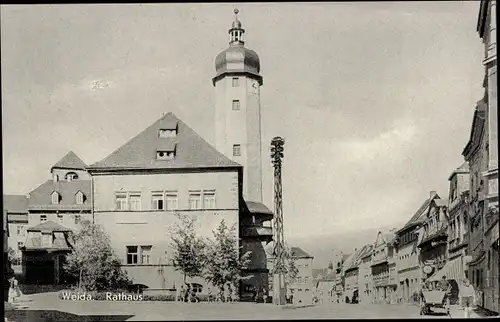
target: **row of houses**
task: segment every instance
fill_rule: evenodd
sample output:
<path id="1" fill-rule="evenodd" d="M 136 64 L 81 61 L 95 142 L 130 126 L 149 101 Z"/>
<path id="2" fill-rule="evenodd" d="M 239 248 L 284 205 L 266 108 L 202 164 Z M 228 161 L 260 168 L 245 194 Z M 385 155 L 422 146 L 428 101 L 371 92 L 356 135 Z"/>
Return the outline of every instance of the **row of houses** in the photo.
<path id="1" fill-rule="evenodd" d="M 356 301 L 378 303 L 382 302 L 391 303 L 412 301 L 417 298 L 417 293 L 423 281 L 436 282 L 444 276 L 452 281 L 454 303 L 459 301 L 459 284 L 465 277 L 470 280 L 478 292 L 479 305 L 491 311 L 498 312 L 499 292 L 500 287 L 498 250 L 499 246 L 498 205 L 498 154 L 496 62 L 496 1 L 482 0 L 480 5 L 477 30 L 485 46 L 485 57 L 483 63 L 485 69 L 484 96 L 476 105 L 469 139 L 463 150 L 464 163 L 452 172 L 449 178 L 449 197 L 443 200 L 435 191 L 431 191 L 429 196 L 403 227 L 379 232 L 373 244 L 366 245 L 350 254 L 336 254 L 330 267 L 315 274 L 316 292 L 323 297 L 335 302 Z"/>
<path id="2" fill-rule="evenodd" d="M 366 245 L 348 255 L 343 255 L 335 261 L 336 274 L 334 283 L 325 294 L 331 294 L 333 301 L 342 302 L 357 299 L 361 302 L 386 303 L 408 302 L 416 299 L 422 282 L 436 282 L 444 277 L 452 282 L 452 303 L 460 303 L 459 286 L 466 277 L 471 282 L 477 292 L 477 305 L 491 311 L 499 313 L 499 291 L 500 287 L 499 268 L 498 154 L 496 56 L 496 1 L 483 0 L 480 4 L 477 30 L 485 46 L 484 66 L 485 74 L 483 83 L 484 95 L 475 107 L 470 136 L 462 152 L 464 163 L 450 173 L 448 199 L 442 199 L 435 191 L 431 191 L 428 197 L 402 228 L 379 232 L 373 244 Z M 330 280 L 319 283 L 329 284 Z"/>

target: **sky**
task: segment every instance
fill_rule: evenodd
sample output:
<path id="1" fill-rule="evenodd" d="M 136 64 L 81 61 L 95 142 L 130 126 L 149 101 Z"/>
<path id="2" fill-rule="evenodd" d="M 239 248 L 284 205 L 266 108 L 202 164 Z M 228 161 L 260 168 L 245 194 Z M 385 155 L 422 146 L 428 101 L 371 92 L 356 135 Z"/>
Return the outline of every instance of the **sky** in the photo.
<path id="1" fill-rule="evenodd" d="M 361 230 L 403 226 L 434 189 L 445 199 L 448 194 L 448 175 L 464 161 L 461 153 L 468 140 L 475 104 L 483 95 L 483 44 L 475 29 L 480 2 L 413 2 L 200 4 L 44 5 L 1 6 L 1 37 L 3 172 L 4 194 L 26 194 L 50 177 L 50 168 L 71 149 L 89 165 L 102 159 L 168 112 L 174 113 L 210 143 L 214 140 L 214 110 L 215 94 L 211 79 L 215 74 L 214 59 L 217 54 L 228 47 L 228 34 L 235 6 L 240 10 L 239 17 L 246 31 L 245 45 L 259 53 L 264 84 L 261 90 L 264 203 L 273 210 L 273 182 L 269 148 L 271 139 L 278 135 L 285 138 L 283 169 L 283 202 L 285 237 L 292 242 L 325 236 L 344 236 Z"/>

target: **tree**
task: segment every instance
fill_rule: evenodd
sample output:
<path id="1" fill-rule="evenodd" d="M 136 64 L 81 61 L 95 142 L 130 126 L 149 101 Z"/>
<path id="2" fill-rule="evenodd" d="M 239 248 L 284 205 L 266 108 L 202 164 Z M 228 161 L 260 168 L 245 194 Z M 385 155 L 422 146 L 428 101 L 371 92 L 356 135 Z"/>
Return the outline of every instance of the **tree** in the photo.
<path id="1" fill-rule="evenodd" d="M 206 258 L 204 270 L 204 275 L 205 279 L 217 287 L 222 290 L 226 283 L 230 283 L 234 285 L 241 279 L 241 270 L 249 264 L 250 260 L 251 251 L 244 252 L 240 258 L 241 248 L 238 248 L 238 242 L 235 223 L 229 228 L 223 219 L 217 228 L 213 233 L 213 239 L 209 240 L 206 250 Z"/>
<path id="2" fill-rule="evenodd" d="M 78 281 L 78 288 L 88 291 L 117 290 L 126 287 L 129 283 L 126 273 L 121 269 L 121 262 L 111 246 L 110 239 L 101 226 L 94 224 L 86 220 L 80 223 L 81 229 L 74 235 L 67 236 L 68 240 L 72 240 L 72 252 L 67 256 L 63 267 L 66 274 Z"/>
<path id="3" fill-rule="evenodd" d="M 173 249 L 173 263 L 175 270 L 183 272 L 184 284 L 186 281 L 186 277 L 191 277 L 201 276 L 205 259 L 203 250 L 205 246 L 204 241 L 196 235 L 196 220 L 191 216 L 176 214 L 176 217 L 179 219 L 180 223 L 176 224 L 171 237 L 172 241 L 171 245 Z"/>

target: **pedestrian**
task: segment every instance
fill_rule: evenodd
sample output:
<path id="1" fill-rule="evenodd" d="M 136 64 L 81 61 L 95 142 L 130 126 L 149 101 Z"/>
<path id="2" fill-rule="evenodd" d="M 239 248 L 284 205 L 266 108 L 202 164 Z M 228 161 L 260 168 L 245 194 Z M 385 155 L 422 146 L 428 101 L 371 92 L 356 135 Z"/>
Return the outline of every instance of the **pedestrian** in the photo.
<path id="1" fill-rule="evenodd" d="M 230 293 L 229 286 L 226 282 L 226 284 L 224 284 L 224 301 L 226 302 L 230 302 Z"/>
<path id="2" fill-rule="evenodd" d="M 192 284 L 190 291 L 190 302 L 193 302 L 197 303 L 199 302 L 198 298 L 196 294 L 196 288 Z"/>
<path id="3" fill-rule="evenodd" d="M 182 301 L 183 297 L 184 289 L 184 285 L 180 285 L 182 286 L 178 289 L 177 288 L 176 297 L 176 302 L 181 301 Z"/>
<path id="4" fill-rule="evenodd" d="M 462 306 L 464 310 L 464 318 L 470 318 L 470 314 L 472 309 L 473 304 L 475 301 L 475 291 L 469 280 L 467 278 L 463 280 L 463 281 L 459 287 L 460 289 L 460 294 L 462 301 Z"/>
<path id="5" fill-rule="evenodd" d="M 255 303 L 258 303 L 259 292 L 257 288 L 255 286 L 254 291 L 254 299 Z"/>
<path id="6" fill-rule="evenodd" d="M 213 302 L 213 298 L 212 291 L 211 287 L 208 287 L 208 303 L 212 303 Z"/>
<path id="7" fill-rule="evenodd" d="M 233 284 L 231 284 L 232 288 L 231 299 L 233 302 L 237 302 L 238 300 L 238 288 Z"/>
<path id="8" fill-rule="evenodd" d="M 186 287 L 184 295 L 184 302 L 186 302 L 190 303 L 191 301 L 190 295 L 191 291 L 191 286 L 190 284 L 186 284 Z"/>
<path id="9" fill-rule="evenodd" d="M 266 305 L 267 301 L 268 295 L 267 293 L 267 290 L 264 286 L 263 291 L 263 301 Z"/>

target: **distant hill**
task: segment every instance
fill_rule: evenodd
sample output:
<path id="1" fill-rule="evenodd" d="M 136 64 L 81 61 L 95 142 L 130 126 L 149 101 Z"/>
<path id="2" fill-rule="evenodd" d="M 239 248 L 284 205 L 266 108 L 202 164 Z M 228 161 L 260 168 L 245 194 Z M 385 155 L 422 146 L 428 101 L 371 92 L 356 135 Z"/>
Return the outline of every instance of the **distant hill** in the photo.
<path id="1" fill-rule="evenodd" d="M 313 264 L 314 268 L 326 268 L 329 262 L 333 257 L 333 251 L 341 251 L 345 253 L 352 253 L 355 248 L 361 248 L 363 245 L 375 242 L 377 234 L 379 230 L 389 229 L 395 227 L 381 227 L 375 228 L 361 230 L 354 232 L 346 232 L 329 235 L 321 235 L 308 238 L 298 237 L 296 238 L 290 237 L 287 242 L 290 246 L 297 246 L 314 256 Z"/>

